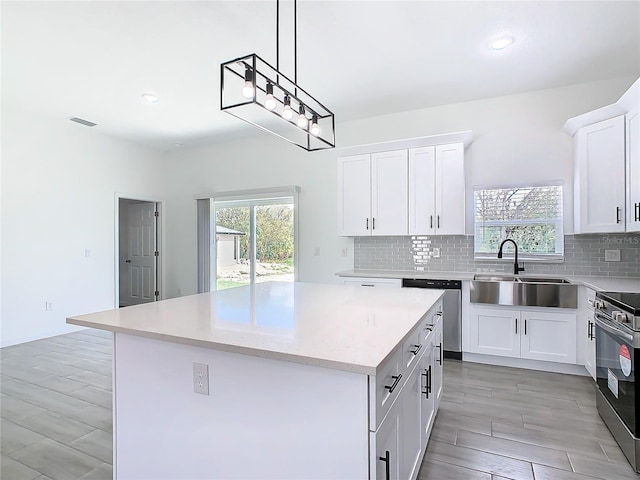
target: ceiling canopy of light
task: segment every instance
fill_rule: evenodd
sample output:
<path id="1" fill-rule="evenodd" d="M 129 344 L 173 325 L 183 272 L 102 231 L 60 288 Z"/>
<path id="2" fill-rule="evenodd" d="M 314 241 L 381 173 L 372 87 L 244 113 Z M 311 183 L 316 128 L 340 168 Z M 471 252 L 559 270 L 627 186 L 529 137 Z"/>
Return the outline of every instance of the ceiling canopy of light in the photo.
<path id="1" fill-rule="evenodd" d="M 335 148 L 335 127 L 334 114 L 297 84 L 297 0 L 294 0 L 294 76 L 293 81 L 279 71 L 279 42 L 280 0 L 276 0 L 276 64 L 275 68 L 254 53 L 226 62 L 221 64 L 221 110 L 237 117 L 267 132 L 277 136 L 308 151 Z"/>

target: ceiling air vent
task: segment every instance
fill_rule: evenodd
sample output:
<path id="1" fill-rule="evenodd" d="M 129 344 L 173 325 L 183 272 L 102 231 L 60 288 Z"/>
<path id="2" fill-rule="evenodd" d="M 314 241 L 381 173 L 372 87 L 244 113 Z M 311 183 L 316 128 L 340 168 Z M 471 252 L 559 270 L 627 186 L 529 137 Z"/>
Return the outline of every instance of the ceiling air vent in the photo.
<path id="1" fill-rule="evenodd" d="M 81 118 L 75 117 L 71 117 L 70 120 L 77 123 L 87 126 L 92 127 L 97 125 L 97 124 Z"/>

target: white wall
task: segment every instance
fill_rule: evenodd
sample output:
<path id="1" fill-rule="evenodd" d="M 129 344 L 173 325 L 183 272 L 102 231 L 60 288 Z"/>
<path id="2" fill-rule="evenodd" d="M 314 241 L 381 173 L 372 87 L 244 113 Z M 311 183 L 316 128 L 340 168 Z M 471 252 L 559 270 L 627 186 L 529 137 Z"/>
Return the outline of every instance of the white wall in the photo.
<path id="1" fill-rule="evenodd" d="M 61 119 L 50 120 L 10 109 L 5 103 L 2 108 L 1 237 L 1 346 L 67 332 L 66 316 L 114 308 L 115 192 L 131 197 L 166 199 L 164 213 L 167 244 L 165 249 L 166 275 L 163 289 L 166 297 L 196 293 L 196 193 L 289 185 L 300 185 L 299 248 L 299 280 L 313 282 L 336 282 L 335 272 L 353 267 L 353 240 L 336 236 L 336 157 L 340 150 L 310 153 L 261 132 L 245 141 L 234 141 L 162 154 L 104 137 L 95 130 Z M 336 132 L 339 147 L 465 130 L 474 131 L 474 142 L 469 152 L 468 185 L 563 179 L 570 193 L 572 174 L 571 139 L 560 131 L 566 119 L 613 102 L 633 83 L 634 77 L 612 80 L 412 111 L 339 124 Z M 45 311 L 46 300 L 53 304 L 52 311 Z M 340 256 L 344 247 L 348 248 L 348 257 Z"/>
<path id="2" fill-rule="evenodd" d="M 193 196 L 200 193 L 296 184 L 301 187 L 299 221 L 299 281 L 334 282 L 337 271 L 353 268 L 352 240 L 336 236 L 336 158 L 341 150 L 309 153 L 266 134 L 243 141 L 231 141 L 206 147 L 181 150 L 168 155 L 163 162 L 164 177 L 172 181 L 166 185 L 168 211 L 165 217 L 167 224 L 167 295 L 172 296 L 196 293 L 196 207 Z M 634 77 L 617 79 L 436 107 L 342 123 L 337 128 L 338 147 L 342 147 L 466 130 L 473 130 L 474 141 L 468 152 L 467 185 L 469 202 L 472 185 L 496 185 L 563 180 L 566 186 L 565 204 L 567 233 L 572 232 L 572 140 L 560 130 L 568 118 L 614 102 L 634 82 Z M 348 247 L 349 257 L 340 256 L 343 247 Z M 315 248 L 320 248 L 320 256 L 314 256 Z"/>
<path id="3" fill-rule="evenodd" d="M 66 119 L 45 119 L 12 109 L 5 104 L 2 109 L 2 182 L 1 186 L 2 224 L 1 254 L 2 258 L 2 293 L 0 342 L 3 346 L 75 330 L 64 323 L 67 316 L 114 308 L 115 193 L 160 197 L 153 177 L 158 153 L 105 137 L 87 127 L 73 123 Z M 47 312 L 44 305 L 48 300 L 54 308 Z"/>

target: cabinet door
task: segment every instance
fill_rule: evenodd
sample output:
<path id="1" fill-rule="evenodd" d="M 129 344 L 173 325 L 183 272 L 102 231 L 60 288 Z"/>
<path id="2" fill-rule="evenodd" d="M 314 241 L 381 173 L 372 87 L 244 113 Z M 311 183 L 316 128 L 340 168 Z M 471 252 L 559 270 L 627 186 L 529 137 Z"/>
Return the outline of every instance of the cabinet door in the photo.
<path id="1" fill-rule="evenodd" d="M 338 158 L 338 235 L 347 236 L 369 236 L 371 231 L 370 225 L 371 197 L 371 165 L 370 154 Z"/>
<path id="2" fill-rule="evenodd" d="M 435 233 L 435 209 L 435 146 L 409 149 L 409 168 L 408 173 L 409 189 L 408 193 L 409 201 L 409 235 L 426 234 L 430 235 Z"/>
<path id="3" fill-rule="evenodd" d="M 627 187 L 626 232 L 640 232 L 640 120 L 639 109 L 626 114 L 626 137 Z"/>
<path id="4" fill-rule="evenodd" d="M 434 421 L 435 417 L 435 397 L 433 387 L 433 343 L 429 343 L 425 352 L 422 357 L 418 366 L 420 370 L 421 386 L 421 404 L 420 415 L 421 437 L 421 446 L 423 450 L 426 448 Z"/>
<path id="5" fill-rule="evenodd" d="M 396 402 L 392 407 L 383 421 L 375 432 L 370 433 L 371 454 L 370 463 L 372 476 L 372 480 L 396 480 L 400 479 L 400 463 L 399 458 L 400 450 L 400 402 Z"/>
<path id="6" fill-rule="evenodd" d="M 371 235 L 408 235 L 408 162 L 406 150 L 388 152 L 377 153 L 371 154 Z"/>
<path id="7" fill-rule="evenodd" d="M 473 307 L 469 313 L 469 331 L 468 336 L 470 353 L 477 353 L 518 358 L 520 357 L 520 312 L 516 310 Z"/>
<path id="8" fill-rule="evenodd" d="M 444 359 L 443 350 L 443 320 L 441 319 L 434 330 L 433 359 L 433 363 L 432 372 L 433 376 L 432 381 L 432 387 L 434 395 L 435 411 L 438 411 L 443 389 L 443 363 Z"/>
<path id="9" fill-rule="evenodd" d="M 621 116 L 581 128 L 576 134 L 575 209 L 576 233 L 623 232 L 625 228 L 625 116 Z"/>
<path id="10" fill-rule="evenodd" d="M 595 336 L 595 328 L 593 315 L 593 311 L 590 311 L 590 315 L 587 316 L 582 320 L 587 323 L 587 330 L 585 354 L 585 367 L 593 379 L 596 380 L 596 359 Z"/>
<path id="11" fill-rule="evenodd" d="M 419 364 L 414 368 L 405 385 L 402 392 L 402 425 L 401 432 L 403 445 L 401 450 L 402 454 L 400 473 L 400 478 L 405 479 L 411 479 L 417 477 L 417 471 L 420 466 L 422 429 L 420 419 L 421 412 L 422 378 L 422 370 Z"/>
<path id="12" fill-rule="evenodd" d="M 521 342 L 521 358 L 576 364 L 576 313 L 522 311 L 520 317 L 522 321 Z"/>
<path id="13" fill-rule="evenodd" d="M 436 233 L 443 235 L 465 234 L 465 186 L 464 163 L 464 146 L 461 142 L 456 144 L 436 146 L 436 179 L 435 186 L 436 198 L 435 202 L 436 208 L 436 217 L 435 221 Z"/>

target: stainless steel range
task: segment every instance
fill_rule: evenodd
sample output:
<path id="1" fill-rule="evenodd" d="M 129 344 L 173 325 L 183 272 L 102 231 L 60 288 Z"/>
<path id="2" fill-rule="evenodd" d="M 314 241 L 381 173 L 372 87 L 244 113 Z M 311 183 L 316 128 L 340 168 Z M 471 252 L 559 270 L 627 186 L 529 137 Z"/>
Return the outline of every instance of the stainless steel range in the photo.
<path id="1" fill-rule="evenodd" d="M 635 379 L 637 361 L 640 361 L 640 293 L 596 292 L 594 318 L 596 333 L 597 407 L 598 411 L 629 461 L 636 471 L 640 473 L 640 382 Z"/>

